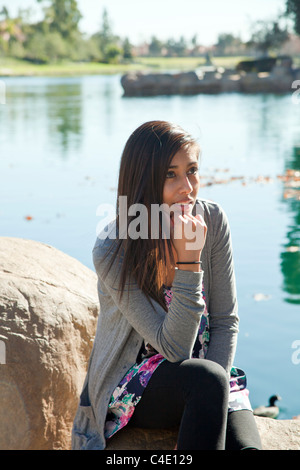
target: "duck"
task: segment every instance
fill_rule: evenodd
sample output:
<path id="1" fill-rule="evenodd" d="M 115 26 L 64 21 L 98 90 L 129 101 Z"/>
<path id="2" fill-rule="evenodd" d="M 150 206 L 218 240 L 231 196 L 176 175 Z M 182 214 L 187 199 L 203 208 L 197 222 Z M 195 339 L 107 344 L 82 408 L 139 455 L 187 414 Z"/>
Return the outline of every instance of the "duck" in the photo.
<path id="1" fill-rule="evenodd" d="M 258 406 L 260 407 L 254 409 L 253 412 L 254 415 L 264 417 L 275 419 L 278 417 L 279 413 L 279 407 L 275 405 L 275 402 L 281 400 L 281 397 L 278 395 L 272 395 L 269 399 L 269 405 L 267 406 Z"/>

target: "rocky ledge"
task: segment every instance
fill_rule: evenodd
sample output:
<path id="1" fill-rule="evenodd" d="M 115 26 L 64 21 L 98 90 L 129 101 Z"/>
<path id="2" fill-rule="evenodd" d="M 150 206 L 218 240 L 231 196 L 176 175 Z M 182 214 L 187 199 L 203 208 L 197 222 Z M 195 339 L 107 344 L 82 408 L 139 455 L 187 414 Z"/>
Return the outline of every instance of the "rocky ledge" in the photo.
<path id="1" fill-rule="evenodd" d="M 72 425 L 85 375 L 99 312 L 98 305 L 96 274 L 75 259 L 50 246 L 38 242 L 14 238 L 0 237 L 0 450 L 70 450 Z M 176 431 L 150 431 L 125 429 L 114 436 L 108 445 L 108 450 L 127 449 L 173 449 L 176 441 Z M 300 449 L 300 420 L 277 421 L 258 417 L 257 422 L 265 449 Z"/>
<path id="2" fill-rule="evenodd" d="M 150 430 L 129 428 L 125 428 L 114 435 L 107 446 L 107 450 L 173 450 L 176 444 L 177 429 L 171 430 Z M 274 420 L 269 418 L 255 417 L 262 443 L 263 450 L 300 450 L 300 420 Z"/>
<path id="3" fill-rule="evenodd" d="M 188 95 L 207 94 L 230 93 L 234 92 L 239 93 L 274 93 L 278 94 L 287 93 L 293 93 L 292 84 L 300 79 L 300 69 L 294 69 L 281 66 L 274 66 L 270 72 L 241 72 L 234 70 L 225 70 L 222 68 L 210 67 L 194 71 L 179 73 L 157 73 L 135 72 L 129 73 L 121 77 L 121 84 L 123 88 L 125 97 L 134 97 L 167 95 Z"/>

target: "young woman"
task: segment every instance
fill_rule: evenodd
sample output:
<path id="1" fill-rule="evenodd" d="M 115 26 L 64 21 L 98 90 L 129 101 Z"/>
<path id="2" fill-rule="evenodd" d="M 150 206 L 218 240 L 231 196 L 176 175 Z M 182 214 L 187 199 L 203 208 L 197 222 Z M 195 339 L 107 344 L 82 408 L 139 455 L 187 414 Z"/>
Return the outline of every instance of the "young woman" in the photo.
<path id="1" fill-rule="evenodd" d="M 96 335 L 86 378 L 73 428 L 73 449 L 104 449 L 108 439 L 125 426 L 163 429 L 178 426 L 177 450 L 222 449 L 260 449 L 261 445 L 248 397 L 244 371 L 233 367 L 238 328 L 237 302 L 230 232 L 226 216 L 218 204 L 197 198 L 199 187 L 199 147 L 196 141 L 179 126 L 163 121 L 151 121 L 142 125 L 132 133 L 125 146 L 120 165 L 116 221 L 98 236 L 93 253 L 98 279 L 100 311 Z"/>

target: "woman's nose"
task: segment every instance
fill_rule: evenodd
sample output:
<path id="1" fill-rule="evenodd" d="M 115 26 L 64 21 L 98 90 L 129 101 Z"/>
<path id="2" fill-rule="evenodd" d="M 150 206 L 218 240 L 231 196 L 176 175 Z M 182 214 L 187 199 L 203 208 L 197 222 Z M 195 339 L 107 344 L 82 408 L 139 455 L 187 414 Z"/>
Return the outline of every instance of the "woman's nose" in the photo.
<path id="1" fill-rule="evenodd" d="M 193 187 L 188 177 L 186 176 L 180 179 L 180 183 L 179 190 L 181 193 L 188 194 L 193 191 Z"/>

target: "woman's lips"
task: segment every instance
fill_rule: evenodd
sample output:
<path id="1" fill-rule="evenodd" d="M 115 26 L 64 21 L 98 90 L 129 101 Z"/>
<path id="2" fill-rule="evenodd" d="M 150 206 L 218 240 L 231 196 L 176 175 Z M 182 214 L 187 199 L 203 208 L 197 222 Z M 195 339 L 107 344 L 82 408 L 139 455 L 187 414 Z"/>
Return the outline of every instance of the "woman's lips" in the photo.
<path id="1" fill-rule="evenodd" d="M 180 205 L 193 204 L 194 202 L 194 200 L 189 198 L 187 199 L 180 200 L 175 202 L 175 204 L 182 204 Z"/>
<path id="2" fill-rule="evenodd" d="M 178 206 L 178 210 L 183 213 L 191 213 L 193 208 L 193 201 L 189 200 L 190 201 L 180 201 L 175 203 L 175 204 L 173 205 Z"/>

